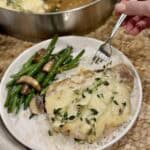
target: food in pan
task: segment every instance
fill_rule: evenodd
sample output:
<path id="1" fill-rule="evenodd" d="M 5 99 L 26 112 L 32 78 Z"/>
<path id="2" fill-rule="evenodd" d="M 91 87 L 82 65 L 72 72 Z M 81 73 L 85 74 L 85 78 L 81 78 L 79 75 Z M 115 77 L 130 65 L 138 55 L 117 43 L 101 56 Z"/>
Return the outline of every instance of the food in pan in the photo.
<path id="1" fill-rule="evenodd" d="M 78 141 L 86 141 L 92 143 L 101 136 L 102 136 L 104 131 L 113 127 L 120 125 L 127 120 L 130 114 L 130 95 L 133 88 L 133 78 L 127 66 L 121 64 L 111 68 L 102 71 L 96 70 L 98 71 L 82 70 L 77 74 L 71 77 L 54 83 L 54 84 L 50 85 L 46 95 L 45 101 L 45 105 L 46 109 L 50 122 L 52 126 L 52 131 L 63 134 L 68 135 L 72 137 Z"/>
<path id="2" fill-rule="evenodd" d="M 61 11 L 70 9 L 85 5 L 93 1 L 94 0 L 0 0 L 0 7 L 7 8 L 7 9 L 11 9 L 19 11 L 28 12 L 41 13 L 48 12 Z"/>

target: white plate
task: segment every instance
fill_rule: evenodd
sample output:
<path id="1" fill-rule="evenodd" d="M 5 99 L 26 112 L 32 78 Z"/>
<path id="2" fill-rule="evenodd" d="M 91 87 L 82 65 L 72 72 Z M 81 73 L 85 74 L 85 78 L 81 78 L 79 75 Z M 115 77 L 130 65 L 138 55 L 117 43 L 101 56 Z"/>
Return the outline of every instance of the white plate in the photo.
<path id="1" fill-rule="evenodd" d="M 19 141 L 23 144 L 32 149 L 39 150 L 83 150 L 98 150 L 103 149 L 110 146 L 116 142 L 127 133 L 134 123 L 139 113 L 141 107 L 142 97 L 142 91 L 141 82 L 138 74 L 134 67 L 125 55 L 124 55 L 119 51 L 113 47 L 113 54 L 112 58 L 113 64 L 119 63 L 121 62 L 127 64 L 132 71 L 134 76 L 134 88 L 131 97 L 131 110 L 132 110 L 130 118 L 128 121 L 113 131 L 109 136 L 104 138 L 93 144 L 79 144 L 75 142 L 71 138 L 60 135 L 48 136 L 49 125 L 45 115 L 42 115 L 29 120 L 29 116 L 30 114 L 29 110 L 25 111 L 21 110 L 21 112 L 17 115 L 12 114 L 8 114 L 6 110 L 3 106 L 7 95 L 6 84 L 10 78 L 11 75 L 18 71 L 31 55 L 41 48 L 46 48 L 50 40 L 46 40 L 28 49 L 24 52 L 18 57 L 16 59 L 9 67 L 3 77 L 1 82 L 0 89 L 0 113 L 3 121 L 5 125 L 11 134 Z M 91 59 L 97 49 L 102 42 L 94 39 L 84 37 L 74 36 L 68 36 L 64 37 L 60 37 L 58 42 L 56 46 L 56 51 L 60 50 L 68 45 L 72 45 L 74 48 L 74 52 L 78 52 L 80 50 L 84 48 L 86 52 L 81 63 L 83 66 L 86 65 L 91 68 L 94 68 L 94 66 L 87 65 L 87 60 Z M 100 64 L 98 67 L 101 68 Z"/>

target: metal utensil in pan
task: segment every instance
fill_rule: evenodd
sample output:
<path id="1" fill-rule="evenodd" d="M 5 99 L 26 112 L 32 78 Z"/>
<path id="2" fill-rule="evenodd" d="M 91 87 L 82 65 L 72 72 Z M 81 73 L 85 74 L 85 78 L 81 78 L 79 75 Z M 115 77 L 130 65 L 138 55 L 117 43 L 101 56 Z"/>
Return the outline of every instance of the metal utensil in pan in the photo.
<path id="1" fill-rule="evenodd" d="M 81 34 L 86 33 L 97 27 L 101 24 L 104 23 L 105 19 L 110 15 L 113 9 L 115 1 L 117 0 L 96 0 L 94 1 L 81 7 L 76 8 L 71 10 L 57 12 L 53 12 L 41 14 L 36 14 L 19 12 L 6 9 L 0 8 L 0 28 L 2 32 L 21 38 L 25 39 L 30 40 L 44 39 L 49 37 L 54 34 L 64 35 L 65 34 Z"/>

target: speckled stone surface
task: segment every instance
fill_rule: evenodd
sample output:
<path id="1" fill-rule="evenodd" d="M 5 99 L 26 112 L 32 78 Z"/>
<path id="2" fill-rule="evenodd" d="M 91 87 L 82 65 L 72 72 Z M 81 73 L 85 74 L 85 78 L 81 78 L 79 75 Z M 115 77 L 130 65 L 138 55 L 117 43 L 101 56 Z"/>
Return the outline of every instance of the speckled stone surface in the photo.
<path id="1" fill-rule="evenodd" d="M 134 36 L 127 35 L 121 27 L 119 31 L 116 35 L 113 41 L 112 42 L 113 46 L 117 48 L 123 52 L 132 62 L 135 66 L 139 73 L 142 81 L 143 89 L 143 94 L 144 92 L 143 99 L 142 108 L 139 116 L 136 122 L 132 128 L 128 133 L 128 134 L 121 139 L 118 143 L 114 144 L 111 148 L 113 150 L 149 150 L 150 148 L 150 29 L 145 30 L 138 35 L 134 37 Z M 10 63 L 23 51 L 27 48 L 33 45 L 33 43 L 27 42 L 20 40 L 4 35 L 0 35 L 0 79 Z M 111 31 L 111 30 L 116 19 L 114 16 L 111 16 L 104 25 L 100 27 L 96 30 L 85 36 L 93 37 L 101 40 L 105 40 Z M 0 149 L 6 150 L 15 149 L 15 150 L 19 149 L 23 149 L 23 147 L 22 147 L 13 140 L 11 138 L 4 130 L 6 130 L 2 127 L 0 127 Z M 1 122 L 0 121 L 0 126 L 2 126 Z"/>

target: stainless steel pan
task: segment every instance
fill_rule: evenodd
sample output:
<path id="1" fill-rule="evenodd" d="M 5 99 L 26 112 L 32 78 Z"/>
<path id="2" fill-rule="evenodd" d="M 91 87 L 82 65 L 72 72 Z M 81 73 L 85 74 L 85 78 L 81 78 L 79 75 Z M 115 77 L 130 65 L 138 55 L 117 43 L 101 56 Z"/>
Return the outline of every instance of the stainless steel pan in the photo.
<path id="1" fill-rule="evenodd" d="M 57 12 L 53 12 L 41 14 L 35 14 L 19 12 L 14 11 L 1 8 L 0 9 L 0 29 L 1 31 L 14 36 L 28 40 L 35 40 L 44 39 L 49 37 L 54 34 L 64 35 L 65 34 L 81 34 L 86 33 L 92 30 L 102 24 L 112 11 L 114 4 L 116 0 L 96 0 L 94 1 L 81 7 L 66 11 Z"/>

